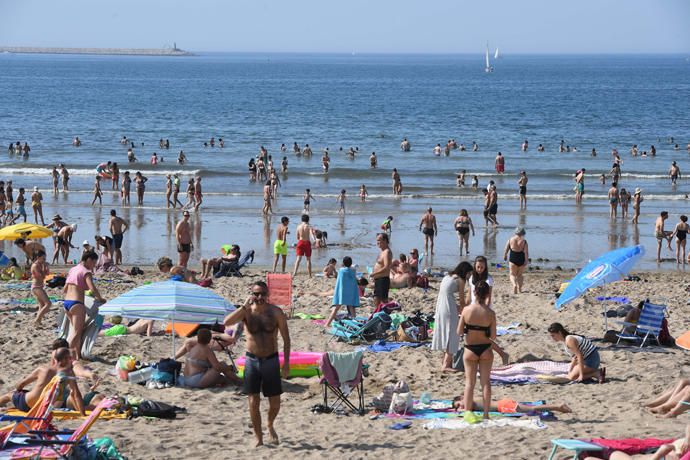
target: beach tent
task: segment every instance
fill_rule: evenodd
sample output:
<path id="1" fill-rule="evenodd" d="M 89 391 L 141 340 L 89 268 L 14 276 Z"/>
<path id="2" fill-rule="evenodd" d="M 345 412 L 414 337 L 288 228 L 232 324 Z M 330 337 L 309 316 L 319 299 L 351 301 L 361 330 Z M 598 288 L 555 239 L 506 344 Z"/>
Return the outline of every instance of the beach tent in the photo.
<path id="1" fill-rule="evenodd" d="M 222 322 L 225 316 L 236 309 L 234 305 L 213 291 L 195 284 L 178 281 L 169 280 L 140 286 L 108 302 L 100 307 L 99 311 L 101 315 L 117 315 L 129 318 L 170 321 L 174 330 L 175 323 L 213 324 L 217 322 Z M 172 334 L 173 340 L 173 356 L 175 352 L 175 334 Z"/>
<path id="2" fill-rule="evenodd" d="M 645 254 L 645 250 L 642 245 L 635 246 L 617 249 L 606 253 L 591 261 L 572 279 L 556 301 L 555 308 L 558 310 L 564 305 L 581 296 L 589 289 L 623 279 L 627 276 L 629 271 L 641 257 Z"/>

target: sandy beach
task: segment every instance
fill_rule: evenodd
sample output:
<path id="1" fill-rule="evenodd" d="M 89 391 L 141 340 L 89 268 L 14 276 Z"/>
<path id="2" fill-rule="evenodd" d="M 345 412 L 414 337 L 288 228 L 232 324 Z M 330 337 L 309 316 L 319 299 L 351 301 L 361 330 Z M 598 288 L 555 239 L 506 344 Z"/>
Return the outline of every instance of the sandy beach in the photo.
<path id="1" fill-rule="evenodd" d="M 121 354 L 132 354 L 142 361 L 156 361 L 170 354 L 170 336 L 127 336 L 116 338 L 99 338 L 94 349 L 96 360 L 90 365 L 105 377 L 99 389 L 107 395 L 139 396 L 185 407 L 188 411 L 174 420 L 100 420 L 90 431 L 91 437 L 112 436 L 123 455 L 133 459 L 223 458 L 239 455 L 260 458 L 373 458 L 418 458 L 423 455 L 438 458 L 503 458 L 520 459 L 547 458 L 552 438 L 631 437 L 671 438 L 680 436 L 686 419 L 658 419 L 641 407 L 641 403 L 690 371 L 688 352 L 675 347 L 662 352 L 605 349 L 609 344 L 600 344 L 602 361 L 607 370 L 607 383 L 559 385 L 547 384 L 493 386 L 493 400 L 507 397 L 521 401 L 567 402 L 574 413 L 558 415 L 558 420 L 545 422 L 547 429 L 533 430 L 511 426 L 457 430 L 425 430 L 417 419 L 409 430 L 393 431 L 386 428 L 396 420 L 353 415 L 312 414 L 309 409 L 323 400 L 318 378 L 285 380 L 281 412 L 275 425 L 282 442 L 279 446 L 254 449 L 245 396 L 234 386 L 204 390 L 175 388 L 156 390 L 120 381 L 108 374 Z M 551 340 L 545 329 L 552 321 L 559 321 L 575 332 L 599 339 L 604 331 L 600 304 L 593 299 L 598 295 L 623 295 L 635 302 L 647 297 L 668 304 L 670 330 L 674 337 L 690 329 L 690 308 L 687 304 L 689 281 L 683 273 L 636 272 L 640 282 L 624 281 L 596 289 L 558 311 L 553 308 L 555 290 L 575 272 L 542 271 L 528 274 L 525 294 L 512 295 L 506 270 L 493 271 L 495 282 L 493 306 L 500 326 L 520 321 L 521 335 L 500 336 L 500 343 L 511 356 L 511 361 L 542 359 L 567 361 L 561 345 Z M 383 353 L 365 353 L 365 361 L 371 368 L 365 382 L 365 400 L 368 404 L 387 382 L 405 379 L 416 398 L 426 390 L 436 399 L 448 399 L 463 392 L 464 374 L 444 375 L 439 372 L 440 356 L 426 347 Z M 0 351 L 3 357 L 0 392 L 10 391 L 14 383 L 47 359 L 57 307 L 50 312 L 41 329 L 32 328 L 33 308 L 1 307 Z M 352 351 L 354 346 L 329 340 L 322 327 L 307 320 L 291 319 L 289 323 L 293 351 Z M 335 281 L 299 275 L 294 284 L 295 307 L 298 312 L 327 315 L 330 303 L 325 294 Z M 427 293 L 418 288 L 400 290 L 392 294 L 407 314 L 417 309 L 434 312 L 439 279 L 434 279 Z M 245 271 L 245 277 L 214 280 L 214 290 L 236 304 L 245 299 L 252 281 L 264 278 L 264 271 L 254 268 Z M 150 267 L 145 267 L 145 277 L 98 276 L 97 283 L 110 299 L 144 282 L 164 279 Z M 0 283 L 0 299 L 26 298 L 28 290 L 8 289 Z M 244 346 L 242 341 L 234 348 L 235 356 L 242 355 Z M 49 295 L 61 296 L 59 290 L 49 290 Z M 78 422 L 72 421 L 60 425 L 75 426 Z M 564 450 L 558 458 L 567 458 Z"/>

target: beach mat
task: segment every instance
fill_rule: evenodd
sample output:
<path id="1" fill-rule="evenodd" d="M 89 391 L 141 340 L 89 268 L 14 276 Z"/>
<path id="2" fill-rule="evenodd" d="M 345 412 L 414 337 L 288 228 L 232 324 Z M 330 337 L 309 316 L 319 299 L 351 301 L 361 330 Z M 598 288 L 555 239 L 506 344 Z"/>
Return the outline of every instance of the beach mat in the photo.
<path id="1" fill-rule="evenodd" d="M 569 362 L 539 361 L 532 362 L 517 363 L 506 366 L 498 367 L 491 369 L 491 384 L 523 384 L 546 383 L 546 379 L 541 376 L 550 377 L 562 377 L 568 374 L 569 368 Z"/>
<path id="2" fill-rule="evenodd" d="M 690 331 L 688 331 L 683 334 L 677 338 L 675 342 L 677 346 L 685 350 L 686 350 L 690 351 Z"/>
<path id="3" fill-rule="evenodd" d="M 412 411 L 405 414 L 386 414 L 386 417 L 391 418 L 416 419 L 455 419 L 463 417 L 463 412 L 458 412 L 453 409 L 451 400 L 433 400 L 428 404 L 424 404 L 419 401 L 414 401 Z M 526 414 L 521 413 L 510 413 L 490 412 L 490 417 L 521 417 Z M 475 414 L 481 416 L 483 412 L 475 411 Z"/>
<path id="4" fill-rule="evenodd" d="M 86 416 L 82 416 L 78 411 L 65 409 L 53 409 L 51 412 L 53 418 L 57 420 L 85 419 L 90 415 L 92 411 L 85 411 Z M 103 410 L 98 419 L 128 419 L 131 415 L 125 412 L 120 412 L 116 410 Z M 1 413 L 5 415 L 25 417 L 28 413 L 17 409 L 9 409 Z"/>
<path id="5" fill-rule="evenodd" d="M 181 337 L 189 337 L 197 331 L 201 324 L 182 323 L 178 323 L 174 325 L 174 330 L 177 335 Z M 173 328 L 171 323 L 167 323 L 165 329 L 166 334 L 168 333 L 172 333 Z"/>
<path id="6" fill-rule="evenodd" d="M 469 423 L 461 419 L 437 419 L 431 420 L 423 424 L 423 428 L 428 429 L 477 429 L 499 427 L 504 427 L 508 426 L 536 430 L 540 430 L 547 429 L 547 426 L 537 418 L 521 419 L 506 417 L 494 418 L 476 423 Z"/>
<path id="7" fill-rule="evenodd" d="M 384 352 L 389 352 L 397 350 L 403 347 L 417 348 L 425 345 L 425 343 L 415 342 L 387 342 L 384 340 L 380 340 L 371 345 L 366 347 L 366 351 L 375 352 L 373 353 Z"/>

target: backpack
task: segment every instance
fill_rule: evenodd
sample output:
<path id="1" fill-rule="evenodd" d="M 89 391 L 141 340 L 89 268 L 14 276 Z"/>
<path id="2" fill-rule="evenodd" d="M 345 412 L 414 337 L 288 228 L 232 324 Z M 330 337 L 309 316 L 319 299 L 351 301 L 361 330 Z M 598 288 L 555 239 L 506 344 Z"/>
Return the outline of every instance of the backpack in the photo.
<path id="1" fill-rule="evenodd" d="M 670 334 L 668 327 L 668 322 L 666 318 L 662 319 L 661 329 L 658 338 L 660 345 L 667 346 L 675 346 L 675 340 Z"/>
<path id="2" fill-rule="evenodd" d="M 164 419 L 175 419 L 178 411 L 183 411 L 184 409 L 176 406 L 170 405 L 166 403 L 149 400 L 144 400 L 137 406 L 132 406 L 132 416 L 135 417 L 139 416 L 152 417 Z"/>
<path id="3" fill-rule="evenodd" d="M 166 383 L 176 383 L 178 377 L 182 367 L 182 364 L 173 359 L 167 358 L 165 359 L 161 359 L 154 367 L 155 369 L 150 380 Z"/>

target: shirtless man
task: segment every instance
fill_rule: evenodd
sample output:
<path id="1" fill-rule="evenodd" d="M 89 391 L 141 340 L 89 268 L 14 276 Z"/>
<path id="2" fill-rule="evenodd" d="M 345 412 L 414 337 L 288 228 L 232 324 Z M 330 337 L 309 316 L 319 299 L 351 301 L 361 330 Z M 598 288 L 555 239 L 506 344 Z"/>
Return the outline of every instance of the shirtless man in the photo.
<path id="1" fill-rule="evenodd" d="M 27 266 L 35 260 L 35 255 L 40 251 L 45 252 L 45 247 L 40 243 L 36 241 L 28 240 L 24 240 L 23 238 L 19 238 L 15 240 L 14 244 L 18 247 L 23 250 L 26 256 L 27 260 Z"/>
<path id="2" fill-rule="evenodd" d="M 401 143 L 400 147 L 403 152 L 409 152 L 411 149 L 411 144 L 405 137 Z"/>
<path id="3" fill-rule="evenodd" d="M 504 174 L 505 168 L 505 158 L 503 157 L 501 152 L 498 152 L 497 156 L 495 159 L 495 168 L 498 174 Z"/>
<path id="4" fill-rule="evenodd" d="M 610 218 L 614 220 L 617 216 L 617 213 L 619 197 L 619 192 L 617 186 L 617 182 L 613 181 L 608 192 L 608 198 L 610 206 Z"/>
<path id="5" fill-rule="evenodd" d="M 84 403 L 74 375 L 72 367 L 70 352 L 67 348 L 59 348 L 54 352 L 53 357 L 49 366 L 41 366 L 37 368 L 30 374 L 16 385 L 15 391 L 4 396 L 0 397 L 0 407 L 11 401 L 16 409 L 27 412 L 37 403 L 44 389 L 50 382 L 54 376 L 59 375 L 66 377 L 66 384 L 70 391 L 71 397 L 75 404 L 75 406 L 82 416 L 86 415 L 84 409 Z M 23 389 L 32 382 L 34 382 L 32 389 L 28 391 Z"/>
<path id="6" fill-rule="evenodd" d="M 276 231 L 276 240 L 274 243 L 274 260 L 272 272 L 276 272 L 278 261 L 282 256 L 282 266 L 281 273 L 285 273 L 286 263 L 286 259 L 288 251 L 286 238 L 289 233 L 288 228 L 289 218 L 284 215 L 281 219 L 281 224 Z"/>
<path id="7" fill-rule="evenodd" d="M 681 177 L 681 174 L 680 169 L 677 165 L 676 161 L 673 161 L 669 171 L 669 176 L 671 180 L 672 185 L 676 186 L 677 180 L 677 179 Z"/>
<path id="8" fill-rule="evenodd" d="M 256 281 L 251 288 L 252 294 L 243 305 L 225 318 L 225 327 L 241 322 L 246 326 L 246 356 L 244 376 L 244 392 L 248 394 L 250 415 L 257 447 L 263 445 L 263 434 L 260 407 L 260 390 L 269 401 L 268 420 L 267 425 L 270 441 L 276 445 L 280 442 L 273 425 L 280 409 L 282 389 L 281 370 L 283 379 L 289 376 L 289 363 L 291 347 L 287 319 L 281 308 L 268 303 L 268 286 L 262 281 Z M 278 333 L 279 331 L 283 342 L 283 364 L 281 369 L 278 353 Z"/>
<path id="9" fill-rule="evenodd" d="M 315 199 L 312 194 L 311 195 L 310 189 L 306 189 L 303 198 L 304 202 L 303 200 L 304 207 L 303 214 L 308 214 L 310 209 L 310 204 L 313 199 L 315 202 Z"/>
<path id="10" fill-rule="evenodd" d="M 110 212 L 109 228 L 113 239 L 114 253 L 114 262 L 117 266 L 122 264 L 122 255 L 121 248 L 122 246 L 124 233 L 128 230 L 128 223 L 116 214 L 116 210 L 112 209 Z"/>
<path id="11" fill-rule="evenodd" d="M 370 277 L 374 280 L 374 302 L 376 306 L 388 302 L 388 295 L 390 287 L 390 276 L 393 256 L 389 246 L 389 236 L 385 233 L 379 233 L 376 238 L 377 246 L 381 249 Z"/>
<path id="12" fill-rule="evenodd" d="M 183 220 L 178 223 L 175 230 L 177 245 L 177 250 L 179 254 L 179 265 L 186 268 L 189 260 L 190 254 L 192 250 L 191 227 L 189 222 L 190 214 L 188 210 L 183 211 Z"/>
<path id="13" fill-rule="evenodd" d="M 430 206 L 422 217 L 419 225 L 419 229 L 424 235 L 424 240 L 425 252 L 429 254 L 429 244 L 431 248 L 431 254 L 434 255 L 434 238 L 438 232 L 436 220 L 435 216 L 432 213 L 432 209 Z"/>
<path id="14" fill-rule="evenodd" d="M 311 253 L 312 255 L 311 234 L 312 232 L 309 223 L 309 215 L 304 213 L 301 217 L 301 221 L 296 230 L 297 239 L 296 254 L 297 256 L 293 272 L 293 277 L 296 276 L 302 257 L 306 257 L 306 261 L 308 276 L 311 278 L 312 274 Z"/>
<path id="15" fill-rule="evenodd" d="M 498 204 L 497 203 L 497 190 L 495 184 L 490 184 L 488 188 L 488 196 L 487 194 L 488 202 L 488 215 L 490 222 L 491 220 L 495 229 L 499 224 L 496 217 L 497 213 Z"/>
<path id="16" fill-rule="evenodd" d="M 661 262 L 660 252 L 661 254 L 662 241 L 666 240 L 668 245 L 668 249 L 671 250 L 672 231 L 666 231 L 664 228 L 665 221 L 668 217 L 668 212 L 663 210 L 657 218 L 655 224 L 655 236 L 657 240 L 657 263 Z"/>
<path id="17" fill-rule="evenodd" d="M 526 209 L 527 201 L 526 195 L 527 189 L 528 178 L 524 170 L 520 172 L 518 183 L 519 187 L 520 209 Z"/>
<path id="18" fill-rule="evenodd" d="M 59 230 L 56 236 L 57 247 L 56 252 L 56 257 L 58 255 L 58 251 L 62 254 L 64 263 L 66 264 L 69 257 L 70 248 L 77 248 L 72 245 L 72 238 L 75 230 L 75 226 L 67 225 L 63 225 Z M 55 264 L 57 261 L 57 257 L 53 258 Z"/>
<path id="19" fill-rule="evenodd" d="M 374 153 L 373 151 L 369 159 L 370 161 L 370 167 L 374 169 L 377 168 L 377 159 L 375 151 Z"/>
<path id="20" fill-rule="evenodd" d="M 322 159 L 322 167 L 326 175 L 329 171 L 330 158 L 327 150 L 325 150 Z"/>

